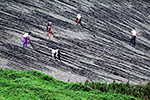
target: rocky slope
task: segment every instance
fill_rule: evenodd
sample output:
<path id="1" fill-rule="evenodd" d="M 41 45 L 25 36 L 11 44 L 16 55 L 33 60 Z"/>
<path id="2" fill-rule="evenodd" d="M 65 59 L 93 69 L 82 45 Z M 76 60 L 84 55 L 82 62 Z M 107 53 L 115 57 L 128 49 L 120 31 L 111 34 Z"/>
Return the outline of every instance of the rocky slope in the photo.
<path id="1" fill-rule="evenodd" d="M 82 81 L 87 78 L 91 80 L 100 81 L 105 81 L 110 82 L 114 80 L 121 82 L 125 82 L 129 80 L 134 83 L 150 81 L 150 0 L 0 0 L 0 66 L 3 68 L 12 68 L 22 70 L 37 69 L 54 76 L 59 79 L 66 80 L 71 74 L 71 81 Z M 22 35 L 30 30 L 33 33 L 31 37 L 31 44 L 28 45 L 28 48 L 23 49 L 22 44 Z M 53 36 L 52 40 L 46 38 L 46 25 L 48 21 L 53 22 Z M 137 43 L 134 47 L 130 44 L 131 32 L 132 27 L 135 27 L 137 31 Z M 60 49 L 61 53 L 61 61 L 53 59 L 51 56 L 51 49 Z M 75 18 L 79 12 L 82 16 L 82 25 L 76 25 Z"/>

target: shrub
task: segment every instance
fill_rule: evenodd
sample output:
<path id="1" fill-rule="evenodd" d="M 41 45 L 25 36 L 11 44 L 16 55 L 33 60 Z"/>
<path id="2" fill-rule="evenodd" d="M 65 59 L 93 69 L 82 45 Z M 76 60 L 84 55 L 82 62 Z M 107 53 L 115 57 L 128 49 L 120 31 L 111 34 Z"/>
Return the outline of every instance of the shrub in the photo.
<path id="1" fill-rule="evenodd" d="M 72 83 L 67 86 L 65 87 L 68 89 L 74 90 L 77 91 L 85 91 L 90 92 L 88 91 L 93 90 L 88 86 L 84 85 L 81 83 Z"/>
<path id="2" fill-rule="evenodd" d="M 46 75 L 41 76 L 41 79 L 43 79 L 47 81 L 51 81 L 55 79 L 54 78 L 50 76 Z"/>
<path id="3" fill-rule="evenodd" d="M 88 86 L 92 88 L 92 89 L 96 89 L 101 91 L 102 92 L 107 92 L 109 90 L 107 84 L 107 83 L 94 82 L 91 82 L 91 84 L 90 82 Z"/>

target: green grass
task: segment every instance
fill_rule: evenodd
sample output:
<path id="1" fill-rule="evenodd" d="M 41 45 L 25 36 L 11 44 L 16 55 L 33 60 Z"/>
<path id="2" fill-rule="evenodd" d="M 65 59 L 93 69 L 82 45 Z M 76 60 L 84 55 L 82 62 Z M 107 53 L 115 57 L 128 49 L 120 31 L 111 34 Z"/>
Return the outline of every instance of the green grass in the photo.
<path id="1" fill-rule="evenodd" d="M 145 89 L 148 91 L 141 90 L 139 93 L 137 86 L 136 86 L 129 84 L 125 84 L 121 83 L 121 84 L 114 83 L 108 84 L 104 83 L 92 82 L 93 83 L 86 82 L 85 84 L 79 83 L 68 83 L 61 81 L 57 80 L 50 76 L 38 71 L 24 71 L 8 70 L 0 69 L 0 100 L 143 100 L 140 98 L 148 98 L 149 92 L 149 85 L 143 86 L 139 88 Z M 145 95 L 144 92 L 148 94 Z M 134 92 L 134 93 L 131 92 L 135 91 Z"/>

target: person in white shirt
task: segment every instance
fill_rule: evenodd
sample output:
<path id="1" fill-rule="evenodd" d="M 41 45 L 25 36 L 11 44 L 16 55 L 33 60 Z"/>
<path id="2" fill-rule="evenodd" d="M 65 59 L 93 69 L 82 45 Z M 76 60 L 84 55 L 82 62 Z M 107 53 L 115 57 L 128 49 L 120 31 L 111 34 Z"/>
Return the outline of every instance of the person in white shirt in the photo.
<path id="1" fill-rule="evenodd" d="M 30 37 L 29 37 L 31 34 L 31 32 L 27 33 L 26 32 L 23 36 L 23 49 L 25 45 L 27 48 L 28 43 L 28 39 L 30 42 Z"/>
<path id="2" fill-rule="evenodd" d="M 131 42 L 135 47 L 136 41 L 136 35 L 137 33 L 134 27 L 131 32 L 132 34 Z"/>
<path id="3" fill-rule="evenodd" d="M 60 50 L 56 49 L 52 49 L 52 57 L 56 59 L 56 58 L 60 60 Z"/>
<path id="4" fill-rule="evenodd" d="M 77 25 L 79 22 L 81 25 L 81 18 L 82 18 L 80 14 L 77 14 L 76 21 Z"/>

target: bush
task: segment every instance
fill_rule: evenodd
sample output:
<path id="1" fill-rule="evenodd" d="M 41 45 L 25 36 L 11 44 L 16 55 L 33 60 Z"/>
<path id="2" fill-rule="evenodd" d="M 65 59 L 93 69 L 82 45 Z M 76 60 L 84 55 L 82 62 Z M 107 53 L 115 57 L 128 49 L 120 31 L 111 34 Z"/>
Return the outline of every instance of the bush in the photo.
<path id="1" fill-rule="evenodd" d="M 52 81 L 53 80 L 54 82 L 54 78 L 50 76 L 46 75 L 42 75 L 44 76 L 41 76 L 41 79 L 48 81 Z"/>
<path id="2" fill-rule="evenodd" d="M 91 82 L 91 84 L 90 82 L 88 86 L 92 88 L 92 89 L 96 89 L 101 91 L 102 92 L 107 92 L 109 89 L 107 83 L 94 82 Z"/>
<path id="3" fill-rule="evenodd" d="M 98 91 L 105 92 L 111 92 L 120 93 L 125 95 L 129 95 L 139 98 L 146 98 L 150 99 L 150 85 L 142 85 L 144 86 L 138 85 L 132 85 L 128 83 L 124 84 L 126 83 L 116 83 L 114 82 L 109 84 L 105 83 L 93 82 L 92 82 L 87 85 L 93 89 L 100 90 Z"/>
<path id="4" fill-rule="evenodd" d="M 77 91 L 85 91 L 90 92 L 88 91 L 93 90 L 88 86 L 84 85 L 81 83 L 73 83 L 69 84 L 67 87 L 66 85 L 66 89 L 69 89 Z"/>

